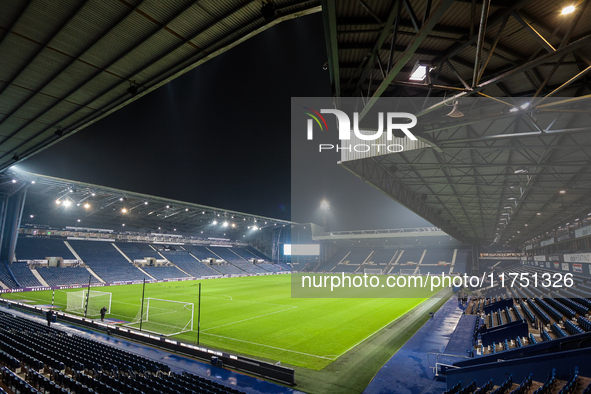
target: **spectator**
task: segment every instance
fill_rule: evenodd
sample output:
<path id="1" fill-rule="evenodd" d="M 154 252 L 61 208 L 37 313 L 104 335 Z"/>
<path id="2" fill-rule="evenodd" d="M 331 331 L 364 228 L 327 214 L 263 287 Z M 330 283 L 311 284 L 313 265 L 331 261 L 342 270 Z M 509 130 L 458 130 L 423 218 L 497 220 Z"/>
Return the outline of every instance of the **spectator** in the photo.
<path id="1" fill-rule="evenodd" d="M 102 322 L 104 322 L 104 318 L 106 314 L 107 310 L 107 308 L 106 307 L 102 307 L 100 311 L 101 321 Z"/>
<path id="2" fill-rule="evenodd" d="M 51 309 L 48 309 L 46 313 L 47 325 L 49 328 L 50 326 L 53 315 L 53 313 Z"/>

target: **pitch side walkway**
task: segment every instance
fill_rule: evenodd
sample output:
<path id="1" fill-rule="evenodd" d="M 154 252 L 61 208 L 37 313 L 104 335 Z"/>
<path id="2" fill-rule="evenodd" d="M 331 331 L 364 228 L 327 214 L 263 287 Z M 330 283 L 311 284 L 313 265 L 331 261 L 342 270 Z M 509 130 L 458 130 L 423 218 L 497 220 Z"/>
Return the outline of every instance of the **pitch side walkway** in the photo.
<path id="1" fill-rule="evenodd" d="M 446 390 L 446 383 L 433 380 L 435 377 L 428 363 L 427 353 L 443 353 L 463 313 L 463 309 L 460 308 L 456 297 L 452 297 L 437 311 L 432 319 L 428 320 L 406 344 L 381 368 L 365 390 L 365 394 L 391 393 L 402 394 L 413 394 L 440 393 Z"/>
<path id="2" fill-rule="evenodd" d="M 253 377 L 221 368 L 214 367 L 207 363 L 154 348 L 104 334 L 58 322 L 51 325 L 68 333 L 77 335 L 108 344 L 123 350 L 169 365 L 172 371 L 178 373 L 185 371 L 207 378 L 252 394 L 300 393 L 299 391 Z M 12 309 L 1 307 L 3 311 L 37 321 L 43 324 L 47 324 L 45 319 L 35 315 L 28 314 Z"/>

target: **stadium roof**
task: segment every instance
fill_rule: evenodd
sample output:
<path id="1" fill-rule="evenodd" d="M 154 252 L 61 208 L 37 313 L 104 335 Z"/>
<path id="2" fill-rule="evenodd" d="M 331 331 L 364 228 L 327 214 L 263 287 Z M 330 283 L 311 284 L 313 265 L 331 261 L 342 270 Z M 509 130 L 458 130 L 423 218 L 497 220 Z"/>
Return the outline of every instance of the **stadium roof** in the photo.
<path id="1" fill-rule="evenodd" d="M 431 147 L 412 151 L 340 161 L 343 166 L 460 241 L 519 245 L 578 215 L 586 215 L 591 209 L 591 137 L 589 125 L 589 81 L 586 73 L 591 70 L 591 8 L 588 1 L 579 2 L 571 13 L 562 14 L 565 3 L 548 0 L 485 1 L 421 0 L 397 0 L 390 2 L 366 0 L 326 0 L 322 5 L 329 46 L 329 66 L 334 97 L 357 97 L 362 104 L 361 117 L 369 113 L 379 97 L 430 97 L 428 104 L 413 111 L 419 118 L 419 126 L 412 132 Z M 408 78 L 420 65 L 429 70 L 423 80 L 412 81 Z M 464 117 L 452 119 L 445 116 L 456 102 Z M 571 98 L 552 101 L 550 97 Z"/>
<path id="2" fill-rule="evenodd" d="M 35 174 L 13 169 L 0 173 L 0 193 L 11 195 L 26 187 L 27 193 L 23 221 L 32 224 L 96 228 L 161 233 L 182 234 L 198 236 L 202 231 L 209 236 L 216 235 L 229 237 L 242 235 L 253 231 L 272 230 L 281 227 L 291 227 L 292 222 L 219 208 L 168 199 L 106 187 Z"/>
<path id="3" fill-rule="evenodd" d="M 167 1 L 151 0 L 89 1 L 16 0 L 0 2 L 0 171 L 78 131 L 251 37 L 283 21 L 320 11 L 319 0 L 274 0 L 273 5 L 261 8 L 262 2 L 250 0 L 191 0 Z"/>

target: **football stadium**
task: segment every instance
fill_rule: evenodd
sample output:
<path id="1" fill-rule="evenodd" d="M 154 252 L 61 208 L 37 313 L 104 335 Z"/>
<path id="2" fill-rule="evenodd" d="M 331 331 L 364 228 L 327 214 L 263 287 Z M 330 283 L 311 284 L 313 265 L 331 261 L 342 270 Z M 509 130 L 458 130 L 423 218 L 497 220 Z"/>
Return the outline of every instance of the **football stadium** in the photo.
<path id="1" fill-rule="evenodd" d="M 591 80 L 591 9 L 588 1 L 522 0 L 266 0 L 260 1 L 158 0 L 13 0 L 0 4 L 0 394 L 385 393 L 422 394 L 591 394 Z"/>

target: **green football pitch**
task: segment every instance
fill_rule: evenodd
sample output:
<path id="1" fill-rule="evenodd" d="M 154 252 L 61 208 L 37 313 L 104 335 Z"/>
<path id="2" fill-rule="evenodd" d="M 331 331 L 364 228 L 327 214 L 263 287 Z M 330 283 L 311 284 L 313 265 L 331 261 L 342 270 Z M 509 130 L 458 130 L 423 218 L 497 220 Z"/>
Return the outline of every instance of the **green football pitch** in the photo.
<path id="1" fill-rule="evenodd" d="M 145 297 L 195 303 L 194 331 L 177 334 L 176 339 L 192 343 L 197 339 L 198 284 L 202 282 L 200 345 L 316 370 L 320 370 L 418 305 L 427 298 L 317 299 L 291 298 L 290 275 L 260 276 L 146 284 Z M 106 317 L 132 322 L 138 315 L 141 304 L 142 288 L 140 284 L 103 287 L 94 289 L 112 293 L 111 313 Z M 52 291 L 4 294 L 5 298 L 24 300 L 34 305 L 51 304 Z M 55 305 L 66 309 L 67 299 L 66 292 L 79 290 L 55 290 Z"/>

